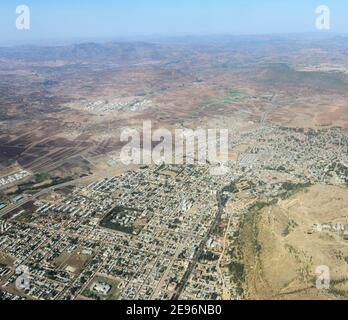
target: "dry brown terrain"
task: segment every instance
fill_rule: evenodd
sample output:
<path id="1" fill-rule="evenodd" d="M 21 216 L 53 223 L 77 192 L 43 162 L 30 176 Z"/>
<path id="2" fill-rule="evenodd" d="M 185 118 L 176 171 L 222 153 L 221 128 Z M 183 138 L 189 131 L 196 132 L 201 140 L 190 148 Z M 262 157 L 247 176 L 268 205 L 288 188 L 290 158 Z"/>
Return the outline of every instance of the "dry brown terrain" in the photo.
<path id="1" fill-rule="evenodd" d="M 280 200 L 277 204 L 266 207 L 259 211 L 254 212 L 248 223 L 246 223 L 243 232 L 243 249 L 246 274 L 246 290 L 248 299 L 348 299 L 348 240 L 344 240 L 343 235 L 335 231 L 318 231 L 314 225 L 334 223 L 348 224 L 348 189 L 343 187 L 316 185 L 295 194 L 286 200 Z M 331 275 L 331 290 L 317 290 L 316 285 L 316 268 L 323 265 L 329 266 Z"/>
<path id="2" fill-rule="evenodd" d="M 348 76 L 346 72 L 348 61 L 347 41 L 340 37 L 317 40 L 269 37 L 236 38 L 232 37 L 204 37 L 196 39 L 178 39 L 174 42 L 170 41 L 96 44 L 90 43 L 52 47 L 26 47 L 0 48 L 0 169 L 17 161 L 23 168 L 30 169 L 33 173 L 48 172 L 58 175 L 77 175 L 94 173 L 104 169 L 111 155 L 122 146 L 118 138 L 123 126 L 140 127 L 144 120 L 152 120 L 155 127 L 172 128 L 176 126 L 194 127 L 205 125 L 214 125 L 239 131 L 257 124 L 266 113 L 268 122 L 297 127 L 314 127 L 322 125 L 336 125 L 348 127 Z M 118 110 L 90 110 L 85 106 L 101 100 L 110 102 L 130 100 L 130 105 Z M 134 104 L 145 101 L 146 108 L 135 108 Z"/>

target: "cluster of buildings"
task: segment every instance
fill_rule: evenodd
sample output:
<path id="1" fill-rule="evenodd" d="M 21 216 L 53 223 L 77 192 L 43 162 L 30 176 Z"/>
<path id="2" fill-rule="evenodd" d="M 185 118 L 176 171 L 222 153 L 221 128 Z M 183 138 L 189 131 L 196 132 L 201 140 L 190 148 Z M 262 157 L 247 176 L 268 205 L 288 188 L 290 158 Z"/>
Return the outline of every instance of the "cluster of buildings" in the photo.
<path id="1" fill-rule="evenodd" d="M 68 192 L 57 189 L 39 198 L 24 208 L 19 208 L 8 222 L 7 229 L 0 236 L 0 295 L 16 298 L 19 292 L 15 290 L 17 275 L 15 271 L 18 266 L 28 266 L 30 273 L 30 287 L 21 292 L 21 297 L 39 299 L 72 299 L 89 298 L 85 293 L 92 291 L 97 297 L 124 299 L 238 299 L 242 297 L 241 282 L 242 267 L 238 265 L 238 233 L 244 218 L 253 204 L 259 200 L 276 198 L 303 185 L 320 182 L 347 184 L 347 153 L 348 139 L 346 134 L 338 128 L 329 128 L 318 131 L 309 131 L 271 126 L 265 126 L 251 132 L 241 133 L 233 139 L 231 148 L 247 142 L 250 148 L 229 164 L 230 172 L 222 176 L 210 176 L 210 165 L 165 165 L 154 167 L 144 167 L 118 176 L 102 179 L 85 186 L 75 187 Z M 332 228 L 345 230 L 338 224 Z"/>
<path id="2" fill-rule="evenodd" d="M 313 231 L 312 231 L 321 233 L 322 232 L 331 232 L 338 233 L 344 240 L 348 240 L 348 227 L 346 224 L 338 223 L 325 223 L 321 224 L 315 224 L 313 227 Z"/>
<path id="3" fill-rule="evenodd" d="M 1 282 L 2 290 L 13 292 L 17 276 L 14 269 L 22 264 L 30 269 L 30 288 L 23 293 L 24 296 L 36 299 L 75 299 L 83 296 L 86 289 L 92 286 L 98 276 L 106 276 L 117 284 L 120 299 L 159 299 L 173 296 L 181 284 L 189 263 L 195 259 L 197 250 L 208 232 L 217 212 L 216 191 L 220 182 L 210 176 L 208 166 L 163 166 L 152 168 L 144 168 L 115 177 L 100 180 L 83 187 L 77 187 L 70 192 L 53 191 L 34 202 L 9 222 L 9 231 L 0 237 L 0 249 L 3 254 L 14 260 L 10 267 L 12 271 Z M 133 223 L 132 227 L 136 233 L 114 227 L 115 223 L 121 227 L 115 208 L 128 208 L 121 213 Z M 78 251 L 84 258 L 80 265 L 73 261 Z M 115 211 L 115 216 L 108 218 Z M 105 283 L 111 287 L 113 283 Z"/>
<path id="4" fill-rule="evenodd" d="M 22 171 L 3 177 L 0 178 L 0 188 L 4 187 L 10 184 L 12 184 L 27 177 L 31 175 L 30 172 L 26 171 L 27 170 L 22 170 Z"/>
<path id="5" fill-rule="evenodd" d="M 111 102 L 101 100 L 89 103 L 85 106 L 85 109 L 89 111 L 98 112 L 121 111 L 123 110 L 128 111 L 141 111 L 149 108 L 153 106 L 153 102 L 150 100 L 146 99 L 139 101 L 140 100 L 128 99 L 118 99 L 120 100 L 115 100 Z"/>
<path id="6" fill-rule="evenodd" d="M 112 287 L 108 283 L 102 282 L 94 282 L 90 288 L 90 290 L 96 292 L 98 294 L 104 295 L 105 296 L 110 292 Z"/>
<path id="7" fill-rule="evenodd" d="M 317 131 L 311 130 L 307 131 L 300 129 L 287 128 L 270 125 L 248 132 L 243 133 L 239 136 L 235 136 L 231 148 L 247 142 L 249 147 L 247 151 L 239 155 L 237 161 L 230 161 L 230 167 L 234 175 L 242 177 L 254 185 L 252 189 L 257 196 L 276 196 L 279 192 L 283 190 L 284 183 L 296 185 L 308 183 L 332 183 L 340 185 L 348 185 L 348 157 L 347 153 L 348 139 L 346 132 L 342 129 L 338 128 L 324 128 Z"/>

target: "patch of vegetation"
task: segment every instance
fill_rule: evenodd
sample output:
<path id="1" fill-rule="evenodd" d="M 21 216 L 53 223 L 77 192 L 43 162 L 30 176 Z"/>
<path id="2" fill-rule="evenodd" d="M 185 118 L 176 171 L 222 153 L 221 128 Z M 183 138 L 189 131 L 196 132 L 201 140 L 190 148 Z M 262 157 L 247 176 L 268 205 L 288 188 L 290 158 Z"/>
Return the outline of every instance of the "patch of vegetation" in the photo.
<path id="1" fill-rule="evenodd" d="M 347 297 L 348 295 L 348 291 L 341 289 L 336 288 L 337 285 L 346 283 L 348 280 L 348 278 L 343 278 L 339 279 L 332 279 L 330 282 L 330 286 L 329 293 L 334 295 L 336 296 Z"/>
<path id="2" fill-rule="evenodd" d="M 120 225 L 120 224 L 113 222 L 113 220 L 117 217 L 121 218 L 126 216 L 128 211 L 129 212 L 133 211 L 137 211 L 139 212 L 140 210 L 132 208 L 128 208 L 120 206 L 113 208 L 101 221 L 100 224 L 101 228 L 102 227 L 117 231 L 123 232 L 129 234 L 133 234 L 135 230 L 136 231 L 134 227 L 129 227 Z"/>
<path id="3" fill-rule="evenodd" d="M 280 126 L 279 129 L 284 131 L 295 132 L 300 133 L 304 133 L 304 128 L 296 128 L 288 127 Z"/>
<path id="4" fill-rule="evenodd" d="M 216 64 L 212 67 L 223 69 L 233 69 L 238 68 L 242 66 L 243 65 L 235 63 L 231 63 L 225 62 L 227 63 Z"/>
<path id="5" fill-rule="evenodd" d="M 279 199 L 275 198 L 274 199 L 267 201 L 258 201 L 252 206 L 251 206 L 250 210 L 253 211 L 258 211 L 266 207 L 271 206 L 277 204 L 278 200 Z"/>
<path id="6" fill-rule="evenodd" d="M 295 191 L 310 187 L 311 185 L 311 183 L 310 182 L 304 183 L 300 184 L 302 183 L 297 184 L 289 182 L 286 182 L 282 184 L 282 188 L 288 191 Z"/>
<path id="7" fill-rule="evenodd" d="M 181 225 L 181 221 L 179 219 L 175 219 L 171 224 L 169 224 L 168 228 L 171 229 L 176 229 Z"/>
<path id="8" fill-rule="evenodd" d="M 231 262 L 228 267 L 229 269 L 229 270 L 233 276 L 234 279 L 237 283 L 244 282 L 245 278 L 244 266 L 242 263 L 236 262 Z"/>
<path id="9" fill-rule="evenodd" d="M 33 221 L 33 217 L 31 213 L 27 211 L 26 211 L 21 214 L 15 219 L 17 220 L 29 223 L 29 222 Z"/>
<path id="10" fill-rule="evenodd" d="M 294 220 L 290 220 L 287 225 L 285 229 L 283 230 L 282 235 L 284 237 L 288 236 L 298 225 L 297 224 Z"/>
<path id="11" fill-rule="evenodd" d="M 282 199 L 286 199 L 290 197 L 296 193 L 303 190 L 308 188 L 313 185 L 310 183 L 312 182 L 301 183 L 297 183 L 299 184 L 288 182 L 286 182 L 282 184 L 282 187 L 286 192 L 279 197 Z"/>
<path id="12" fill-rule="evenodd" d="M 285 246 L 288 251 L 294 258 L 299 266 L 299 268 L 297 271 L 301 280 L 306 282 L 310 282 L 311 280 L 313 258 L 306 255 L 307 254 L 303 251 L 297 250 L 296 248 L 292 246 L 287 244 Z"/>
<path id="13" fill-rule="evenodd" d="M 217 261 L 219 258 L 220 257 L 216 254 L 212 252 L 208 251 L 206 252 L 201 256 L 201 260 L 206 261 Z"/>
<path id="14" fill-rule="evenodd" d="M 224 100 L 224 103 L 227 104 L 234 102 L 241 96 L 241 93 L 239 91 L 233 90 L 229 90 L 229 91 L 226 96 Z"/>
<path id="15" fill-rule="evenodd" d="M 276 170 L 280 172 L 287 172 L 287 168 L 286 170 L 285 166 L 279 166 Z"/>
<path id="16" fill-rule="evenodd" d="M 13 193 L 9 194 L 9 196 L 17 196 L 27 191 L 36 191 L 52 187 L 61 184 L 74 180 L 72 179 L 74 178 L 70 176 L 66 177 L 51 177 L 50 175 L 46 174 L 38 174 L 31 180 L 27 182 L 18 185 L 17 190 Z M 45 181 L 50 181 L 46 183 L 38 186 L 35 186 Z"/>
<path id="17" fill-rule="evenodd" d="M 36 174 L 34 180 L 35 178 L 35 182 L 36 184 L 39 183 L 52 179 L 51 178 L 50 174 L 46 173 L 38 173 L 40 174 Z"/>
<path id="18" fill-rule="evenodd" d="M 314 137 L 319 135 L 319 131 L 313 129 L 309 129 L 306 134 L 306 135 L 310 137 Z"/>
<path id="19" fill-rule="evenodd" d="M 223 192 L 235 193 L 238 192 L 238 188 L 236 186 L 235 182 L 231 182 L 231 183 L 223 188 L 222 191 Z"/>

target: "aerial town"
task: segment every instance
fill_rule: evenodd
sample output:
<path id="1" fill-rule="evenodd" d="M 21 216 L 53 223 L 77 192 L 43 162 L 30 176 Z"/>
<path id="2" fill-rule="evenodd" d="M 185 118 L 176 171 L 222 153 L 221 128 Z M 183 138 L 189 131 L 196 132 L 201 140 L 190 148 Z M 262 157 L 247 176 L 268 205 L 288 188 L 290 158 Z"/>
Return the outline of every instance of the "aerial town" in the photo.
<path id="1" fill-rule="evenodd" d="M 121 306 L 133 306 L 130 316 L 145 309 L 155 311 L 157 306 L 182 304 L 182 312 L 209 311 L 209 306 L 233 308 L 244 300 L 348 300 L 348 55 L 347 0 L 318 4 L 313 1 L 254 1 L 176 1 L 138 0 L 126 5 L 123 1 L 33 1 L 20 5 L 4 0 L 1 5 L 0 22 L 0 300 L 47 301 L 88 301 L 111 301 L 117 316 L 122 314 Z"/>
<path id="2" fill-rule="evenodd" d="M 0 260 L 1 299 L 21 299 L 70 300 L 74 299 L 123 300 L 183 299 L 198 300 L 243 299 L 245 295 L 243 279 L 245 272 L 240 254 L 240 240 L 241 228 L 249 212 L 254 208 L 276 203 L 291 196 L 295 192 L 315 184 L 348 186 L 348 135 L 340 128 L 324 128 L 317 130 L 305 130 L 268 125 L 264 125 L 255 131 L 241 133 L 230 141 L 230 149 L 243 143 L 248 146 L 237 158 L 229 163 L 229 171 L 226 175 L 216 176 L 210 174 L 211 165 L 171 165 L 145 166 L 114 176 L 76 186 L 69 182 L 50 188 L 47 192 L 28 195 L 20 202 L 14 199 L 12 203 L 2 204 L 1 211 Z M 342 239 L 347 239 L 348 221 L 334 224 L 328 221 L 312 226 L 313 232 L 323 232 L 329 229 L 342 233 Z M 1 178 L 4 183 L 12 183 L 31 174 L 21 170 L 18 174 Z"/>

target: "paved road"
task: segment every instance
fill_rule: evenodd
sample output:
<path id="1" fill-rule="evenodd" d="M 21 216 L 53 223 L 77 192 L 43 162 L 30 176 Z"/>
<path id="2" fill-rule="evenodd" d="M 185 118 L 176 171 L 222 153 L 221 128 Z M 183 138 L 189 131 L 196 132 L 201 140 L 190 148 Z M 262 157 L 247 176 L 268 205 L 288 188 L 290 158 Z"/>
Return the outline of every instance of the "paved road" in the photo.
<path id="1" fill-rule="evenodd" d="M 208 232 L 204 238 L 201 242 L 194 256 L 194 257 L 190 263 L 188 268 L 185 273 L 178 287 L 176 294 L 174 295 L 173 300 L 177 300 L 181 298 L 180 297 L 185 288 L 188 281 L 196 265 L 202 255 L 207 242 L 209 240 L 210 236 L 214 231 L 220 222 L 222 214 L 224 213 L 221 196 L 221 193 L 222 192 L 218 191 L 216 196 L 218 205 L 218 211 L 214 220 Z"/>
<path id="2" fill-rule="evenodd" d="M 96 176 L 89 176 L 66 182 L 44 189 L 32 196 L 23 198 L 15 204 L 8 205 L 8 206 L 0 211 L 0 218 L 1 218 L 15 210 L 19 208 L 25 204 L 36 199 L 45 194 L 50 192 L 50 191 L 70 185 L 74 185 L 82 183 L 86 183 L 89 181 L 94 181 L 96 178 Z"/>

